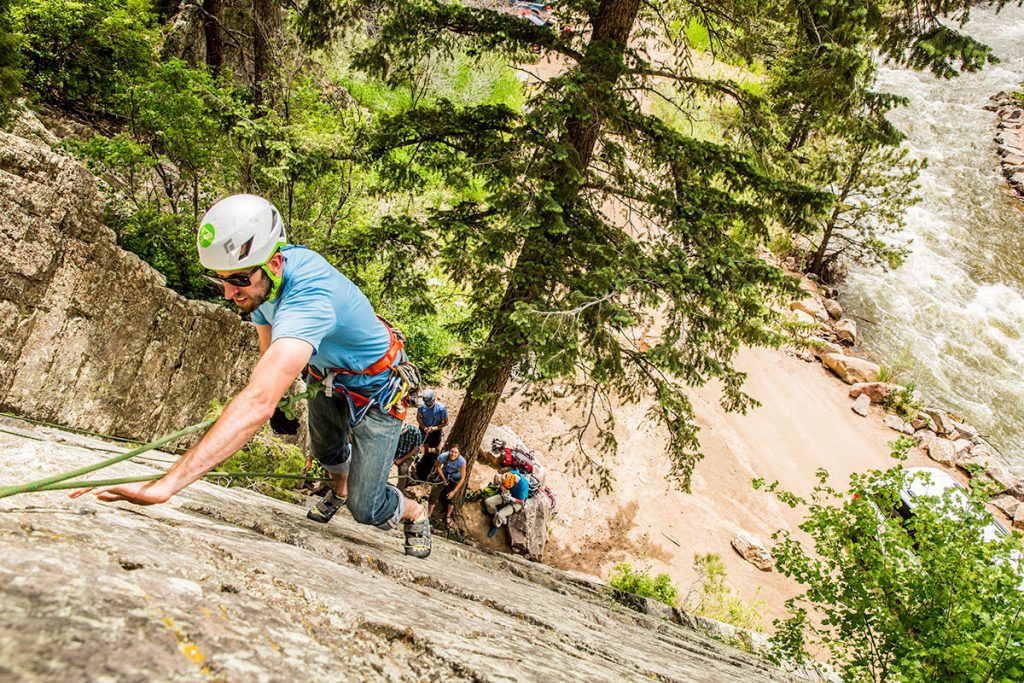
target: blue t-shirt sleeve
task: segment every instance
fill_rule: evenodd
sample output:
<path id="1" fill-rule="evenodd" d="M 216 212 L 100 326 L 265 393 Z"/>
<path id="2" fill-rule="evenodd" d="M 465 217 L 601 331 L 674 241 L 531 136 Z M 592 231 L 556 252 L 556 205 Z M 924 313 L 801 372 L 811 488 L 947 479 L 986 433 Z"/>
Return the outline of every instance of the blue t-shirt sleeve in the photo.
<path id="1" fill-rule="evenodd" d="M 270 324 L 258 307 L 256 310 L 252 311 L 251 316 L 251 320 L 254 324 L 259 325 L 265 326 Z"/>
<path id="2" fill-rule="evenodd" d="M 448 420 L 448 411 L 446 407 L 447 406 L 442 406 L 441 411 L 441 416 L 440 423 L 442 423 L 446 420 Z"/>

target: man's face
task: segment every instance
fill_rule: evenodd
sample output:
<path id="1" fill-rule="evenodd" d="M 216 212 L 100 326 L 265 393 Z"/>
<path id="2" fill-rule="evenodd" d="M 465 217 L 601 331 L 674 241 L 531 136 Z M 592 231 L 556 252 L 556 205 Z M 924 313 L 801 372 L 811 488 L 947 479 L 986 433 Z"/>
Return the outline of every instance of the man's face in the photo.
<path id="1" fill-rule="evenodd" d="M 233 274 L 240 273 L 249 275 L 250 282 L 249 286 L 238 286 L 227 281 L 223 282 L 224 290 L 224 298 L 234 303 L 242 313 L 250 313 L 260 306 L 268 298 L 271 287 L 271 282 L 262 268 L 257 268 L 254 273 L 248 269 L 237 271 L 218 271 L 217 275 L 222 278 L 226 278 Z"/>

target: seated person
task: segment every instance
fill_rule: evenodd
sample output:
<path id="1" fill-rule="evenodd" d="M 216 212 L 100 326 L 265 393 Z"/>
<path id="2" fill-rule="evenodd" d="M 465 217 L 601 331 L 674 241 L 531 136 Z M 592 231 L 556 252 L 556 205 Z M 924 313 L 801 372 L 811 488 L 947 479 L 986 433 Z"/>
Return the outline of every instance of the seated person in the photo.
<path id="1" fill-rule="evenodd" d="M 500 487 L 497 494 L 484 500 L 484 504 L 488 514 L 492 515 L 492 526 L 488 533 L 489 538 L 494 536 L 497 532 L 498 527 L 505 523 L 510 515 L 522 509 L 528 496 L 529 484 L 527 477 L 516 470 L 512 470 L 495 476 L 495 482 Z"/>

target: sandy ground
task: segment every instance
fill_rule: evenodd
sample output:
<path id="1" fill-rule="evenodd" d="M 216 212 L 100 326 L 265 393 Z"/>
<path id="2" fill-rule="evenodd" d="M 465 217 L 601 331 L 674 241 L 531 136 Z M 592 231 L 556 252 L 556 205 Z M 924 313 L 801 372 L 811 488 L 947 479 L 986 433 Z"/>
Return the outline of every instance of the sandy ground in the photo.
<path id="1" fill-rule="evenodd" d="M 718 391 L 712 386 L 693 391 L 692 398 L 701 430 L 700 439 L 706 458 L 697 465 L 690 495 L 681 491 L 667 479 L 666 433 L 646 418 L 649 402 L 617 408 L 618 453 L 609 459 L 616 476 L 613 493 L 595 496 L 584 482 L 568 474 L 572 448 L 550 449 L 547 445 L 580 419 L 580 411 L 568 400 L 548 408 L 523 411 L 516 396 L 505 397 L 491 423 L 511 428 L 541 453 L 549 471 L 547 482 L 559 498 L 558 513 L 553 522 L 545 563 L 606 578 L 614 563 L 626 561 L 669 574 L 685 595 L 697 575 L 692 566 L 694 554 L 713 552 L 722 556 L 728 571 L 727 582 L 747 601 L 756 597 L 766 602 L 765 625 L 785 614 L 783 600 L 800 592 L 798 585 L 776 572 L 764 573 L 745 561 L 732 549 L 730 541 L 737 530 L 749 531 L 771 546 L 771 534 L 780 528 L 795 531 L 804 514 L 777 501 L 771 494 L 753 489 L 751 481 L 758 477 L 779 482 L 787 490 L 807 497 L 816 483 L 815 471 L 822 466 L 831 473 L 833 485 L 844 486 L 852 472 L 895 466 L 888 444 L 899 435 L 881 424 L 879 408 L 865 419 L 852 412 L 848 387 L 817 363 L 807 363 L 782 350 L 748 349 L 739 354 L 738 367 L 750 373 L 745 390 L 763 404 L 744 415 L 724 411 L 718 404 Z M 453 422 L 457 408 L 457 392 L 439 391 L 452 410 Z M 908 465 L 928 464 L 927 458 L 914 448 Z M 490 473 L 479 467 L 474 483 Z"/>

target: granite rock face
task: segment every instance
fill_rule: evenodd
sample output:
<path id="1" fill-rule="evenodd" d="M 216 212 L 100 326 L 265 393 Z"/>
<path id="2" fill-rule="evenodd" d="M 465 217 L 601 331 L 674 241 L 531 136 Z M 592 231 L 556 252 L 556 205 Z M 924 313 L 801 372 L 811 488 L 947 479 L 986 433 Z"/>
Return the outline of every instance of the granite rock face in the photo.
<path id="1" fill-rule="evenodd" d="M 0 258 L 0 410 L 98 432 L 149 439 L 202 420 L 212 398 L 227 399 L 243 387 L 257 353 L 255 332 L 234 313 L 215 304 L 188 301 L 165 287 L 163 277 L 137 257 L 118 248 L 113 232 L 101 223 L 102 205 L 93 176 L 76 161 L 57 153 L 43 143 L 0 132 L 0 233 L 6 246 Z"/>
<path id="2" fill-rule="evenodd" d="M 146 507 L 68 499 L 64 492 L 26 494 L 0 499 L 0 672 L 0 680 L 239 681 L 333 680 L 546 681 L 559 676 L 572 680 L 791 681 L 791 676 L 687 627 L 633 611 L 615 602 L 602 584 L 518 558 L 451 543 L 435 536 L 433 554 L 424 561 L 404 556 L 400 534 L 356 525 L 344 510 L 327 526 L 305 520 L 303 509 L 245 490 L 198 482 L 164 505 Z M 89 449 L 99 443 L 3 420 L 0 445 L 5 455 L 0 485 L 19 483 L 108 457 Z M 149 465 L 124 463 L 103 474 L 125 476 L 153 471 Z"/>

